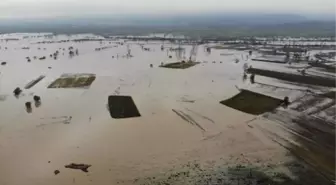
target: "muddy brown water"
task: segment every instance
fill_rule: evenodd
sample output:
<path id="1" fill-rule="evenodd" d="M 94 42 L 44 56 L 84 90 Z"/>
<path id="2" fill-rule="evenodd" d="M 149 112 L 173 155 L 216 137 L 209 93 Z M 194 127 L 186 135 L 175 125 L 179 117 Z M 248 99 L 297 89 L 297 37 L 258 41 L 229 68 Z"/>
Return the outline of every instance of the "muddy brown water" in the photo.
<path id="1" fill-rule="evenodd" d="M 290 174 L 282 164 L 293 158 L 285 149 L 265 136 L 259 131 L 248 126 L 246 122 L 256 117 L 221 105 L 219 101 L 230 98 L 240 91 L 234 86 L 244 86 L 248 82 L 242 82 L 243 66 L 244 62 L 234 63 L 235 58 L 247 53 L 243 51 L 221 50 L 212 50 L 211 54 L 205 53 L 203 47 L 199 47 L 197 61 L 223 61 L 223 63 L 203 63 L 184 70 L 167 69 L 156 67 L 150 68 L 150 63 L 157 67 L 162 63 L 176 62 L 175 53 L 170 53 L 173 57 L 169 58 L 166 51 L 160 51 L 161 43 L 143 43 L 152 51 L 143 51 L 137 43 L 130 43 L 132 58 L 125 58 L 127 45 L 94 52 L 94 48 L 105 47 L 100 42 L 33 44 L 44 39 L 38 38 L 0 43 L 2 48 L 8 47 L 8 50 L 0 50 L 1 60 L 8 61 L 7 65 L 0 68 L 0 94 L 6 98 L 0 102 L 0 184 L 13 185 L 22 184 L 31 185 L 82 184 L 138 184 L 135 179 L 169 173 L 170 169 L 178 168 L 192 160 L 209 167 L 221 160 L 225 165 L 234 166 L 238 164 L 259 166 L 278 165 L 283 173 Z M 124 119 L 112 119 L 106 107 L 107 99 L 111 95 L 131 96 L 142 117 Z M 46 87 L 65 73 L 92 73 L 97 76 L 89 88 L 77 88 L 55 89 Z M 60 48 L 67 48 L 71 46 L 79 50 L 79 56 L 71 57 L 62 54 L 55 60 L 49 57 L 42 61 L 37 59 L 27 63 L 25 57 L 30 56 L 30 58 L 47 56 Z M 26 90 L 17 98 L 12 95 L 13 89 L 22 87 L 42 73 L 46 74 L 45 78 L 31 88 Z M 30 115 L 25 111 L 24 102 L 33 101 L 33 95 L 41 96 L 41 106 L 33 106 Z M 64 166 L 73 163 L 92 165 L 88 173 L 64 168 Z M 182 112 L 184 117 L 192 121 L 193 125 L 178 116 L 172 109 Z M 14 49 L 23 45 L 30 46 L 29 50 Z M 220 56 L 224 51 L 235 55 Z M 180 101 L 187 97 L 193 102 Z M 61 171 L 58 175 L 54 174 L 55 170 Z M 192 46 L 185 46 L 189 51 Z M 41 51 L 37 48 L 47 48 Z M 288 95 L 280 92 L 282 96 Z"/>

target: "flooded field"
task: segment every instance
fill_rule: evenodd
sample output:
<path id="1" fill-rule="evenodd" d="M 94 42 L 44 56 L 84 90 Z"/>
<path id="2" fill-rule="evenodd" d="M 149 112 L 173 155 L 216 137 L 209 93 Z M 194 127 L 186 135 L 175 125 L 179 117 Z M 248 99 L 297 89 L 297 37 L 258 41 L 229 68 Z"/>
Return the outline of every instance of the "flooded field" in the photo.
<path id="1" fill-rule="evenodd" d="M 282 100 L 267 96 L 257 93 L 245 90 L 242 90 L 240 93 L 233 97 L 227 100 L 225 100 L 221 102 L 222 104 L 233 108 L 250 114 L 259 115 L 266 112 L 271 112 L 282 104 L 283 100 Z"/>
<path id="2" fill-rule="evenodd" d="M 206 51 L 206 45 L 200 45 L 195 53 L 196 57 L 192 64 L 198 64 L 183 70 L 167 69 L 159 66 L 163 64 L 180 63 L 184 58 L 168 48 L 184 47 L 186 52 L 184 57 L 189 59 L 189 51 L 193 50 L 193 44 L 178 45 L 170 42 L 109 40 L 93 35 L 54 36 L 49 34 L 14 34 L 0 36 L 0 60 L 7 63 L 0 66 L 0 185 L 24 185 L 112 184 L 226 184 L 282 184 L 333 184 L 334 176 L 330 175 L 334 170 L 334 144 L 330 140 L 335 134 L 335 125 L 330 120 L 335 118 L 332 88 L 307 84 L 300 84 L 260 75 L 255 75 L 254 84 L 244 78 L 246 67 L 274 70 L 301 74 L 297 69 L 304 69 L 308 63 L 283 64 L 262 62 L 251 60 L 262 56 L 255 50 L 250 57 L 249 51 L 221 48 Z M 267 110 L 246 113 L 238 111 L 246 108 L 230 108 L 238 105 L 226 106 L 220 103 L 241 93 L 241 89 L 246 89 L 272 98 L 272 107 L 266 106 Z M 306 70 L 306 75 L 313 75 L 317 72 L 324 76 L 333 74 L 311 68 Z M 276 105 L 287 96 L 292 105 L 285 109 Z M 302 103 L 305 98 L 314 99 L 316 93 L 330 95 L 316 100 L 311 100 L 307 106 Z M 21 88 L 16 97 L 13 92 L 17 88 Z M 311 124 L 304 124 L 303 118 L 310 120 Z M 308 109 L 314 104 L 318 106 L 313 110 Z M 323 121 L 316 127 L 316 119 Z M 30 111 L 27 111 L 27 102 L 30 102 Z M 315 132 L 313 128 L 318 128 L 321 132 Z"/>

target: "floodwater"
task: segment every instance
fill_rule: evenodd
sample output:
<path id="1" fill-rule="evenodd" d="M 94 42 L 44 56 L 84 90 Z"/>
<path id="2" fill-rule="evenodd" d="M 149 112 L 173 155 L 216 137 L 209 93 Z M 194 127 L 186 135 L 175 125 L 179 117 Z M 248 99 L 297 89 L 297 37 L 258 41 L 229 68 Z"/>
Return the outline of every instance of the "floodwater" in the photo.
<path id="1" fill-rule="evenodd" d="M 134 179 L 157 174 L 191 161 L 198 161 L 202 163 L 224 161 L 226 165 L 233 164 L 253 164 L 257 165 L 276 164 L 289 158 L 286 150 L 270 140 L 258 131 L 252 129 L 245 123 L 256 117 L 243 113 L 222 105 L 220 101 L 230 98 L 240 91 L 236 88 L 251 86 L 246 82 L 242 82 L 243 66 L 248 60 L 236 63 L 235 59 L 248 54 L 244 51 L 222 50 L 212 50 L 211 54 L 206 53 L 203 46 L 199 46 L 196 60 L 202 63 L 187 69 L 170 69 L 157 67 L 162 63 L 178 61 L 175 53 L 164 51 L 160 49 L 162 43 L 142 43 L 151 51 L 143 51 L 139 43 L 131 42 L 119 46 L 115 41 L 96 41 L 77 43 L 72 42 L 45 44 L 34 44 L 44 38 L 23 38 L 17 41 L 0 41 L 0 60 L 8 63 L 0 68 L 0 95 L 5 98 L 0 98 L 0 185 L 14 185 L 23 184 L 27 185 L 86 184 L 132 184 Z M 109 95 L 131 96 L 142 117 L 123 119 L 112 119 L 107 107 Z M 89 88 L 57 89 L 47 88 L 52 82 L 65 73 L 91 73 L 96 75 L 96 79 Z M 19 97 L 14 97 L 13 90 L 17 87 L 23 88 L 26 84 L 42 75 L 47 76 L 30 89 L 25 89 Z M 63 167 L 71 163 L 83 163 L 92 165 L 87 173 Z M 37 108 L 32 103 L 32 110 L 29 114 L 24 106 L 27 101 L 33 102 L 33 95 L 41 96 L 41 104 Z M 79 50 L 79 55 L 69 58 L 67 49 L 71 46 Z M 300 94 L 285 91 L 277 95 L 295 97 Z M 48 56 L 59 49 L 59 54 L 56 60 Z M 133 57 L 125 58 L 128 46 Z M 117 46 L 99 51 L 94 50 L 105 46 Z M 193 47 L 185 45 L 187 56 Z M 182 119 L 176 112 L 185 115 L 189 120 Z M 165 47 L 178 47 L 169 43 L 165 43 Z M 38 60 L 41 56 L 46 56 L 46 60 Z M 30 57 L 32 62 L 27 62 L 26 57 Z M 59 174 L 55 175 L 54 170 L 60 170 Z M 234 55 L 220 55 L 227 52 Z M 30 49 L 20 49 L 23 47 L 30 47 Z"/>

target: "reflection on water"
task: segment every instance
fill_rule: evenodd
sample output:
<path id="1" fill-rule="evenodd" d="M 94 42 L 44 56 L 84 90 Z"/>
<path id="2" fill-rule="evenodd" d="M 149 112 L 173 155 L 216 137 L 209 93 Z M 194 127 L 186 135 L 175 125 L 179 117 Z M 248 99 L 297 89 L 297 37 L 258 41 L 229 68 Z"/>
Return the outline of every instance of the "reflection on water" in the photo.
<path id="1" fill-rule="evenodd" d="M 35 101 L 34 104 L 35 102 L 35 107 L 38 108 L 43 104 L 39 101 Z"/>
<path id="2" fill-rule="evenodd" d="M 32 113 L 32 108 L 31 107 L 29 108 L 26 107 L 26 112 L 28 113 Z"/>

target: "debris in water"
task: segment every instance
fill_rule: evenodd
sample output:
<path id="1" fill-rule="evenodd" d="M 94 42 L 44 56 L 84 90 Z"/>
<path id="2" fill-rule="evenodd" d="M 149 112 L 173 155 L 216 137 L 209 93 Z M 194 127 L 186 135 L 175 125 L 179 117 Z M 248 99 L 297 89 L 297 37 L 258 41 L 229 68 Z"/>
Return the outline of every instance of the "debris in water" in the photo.
<path id="1" fill-rule="evenodd" d="M 59 170 L 55 170 L 54 173 L 56 175 L 57 175 L 61 172 Z"/>
<path id="2" fill-rule="evenodd" d="M 289 106 L 290 102 L 289 101 L 289 97 L 286 96 L 283 101 L 285 107 Z"/>
<path id="3" fill-rule="evenodd" d="M 6 62 L 1 62 L 1 65 L 6 65 L 8 63 Z"/>
<path id="4" fill-rule="evenodd" d="M 31 106 L 31 102 L 26 102 L 25 105 L 27 109 L 31 109 L 32 107 Z"/>
<path id="5" fill-rule="evenodd" d="M 88 168 L 92 166 L 91 165 L 85 164 L 80 164 L 72 163 L 68 165 L 65 165 L 65 168 L 67 168 L 81 170 L 84 172 L 88 172 Z"/>
<path id="6" fill-rule="evenodd" d="M 181 100 L 181 102 L 192 103 L 193 103 L 197 100 L 190 100 L 184 97 L 182 97 Z"/>
<path id="7" fill-rule="evenodd" d="M 69 117 L 70 116 L 61 116 L 57 117 L 51 117 L 39 118 L 42 119 L 50 119 L 54 120 L 55 119 L 65 119 Z"/>
<path id="8" fill-rule="evenodd" d="M 64 120 L 63 123 L 66 124 L 70 124 L 71 120 L 72 120 L 72 116 L 69 116 L 68 119 Z"/>
<path id="9" fill-rule="evenodd" d="M 33 98 L 35 103 L 35 107 L 37 107 L 37 108 L 41 106 L 41 100 L 40 96 L 35 95 Z"/>
<path id="10" fill-rule="evenodd" d="M 29 89 L 35 85 L 43 79 L 46 77 L 43 75 L 42 75 L 37 78 L 28 83 L 24 88 L 27 89 Z"/>
<path id="11" fill-rule="evenodd" d="M 19 96 L 21 93 L 22 91 L 18 86 L 13 92 L 15 96 Z"/>
<path id="12" fill-rule="evenodd" d="M 72 120 L 72 116 L 61 116 L 59 117 L 42 118 L 39 118 L 45 120 L 45 119 L 47 120 L 49 119 L 54 121 L 50 122 L 48 123 L 50 124 L 60 124 L 58 123 L 66 124 L 70 124 L 71 120 Z M 48 124 L 46 123 L 38 125 L 35 127 L 42 127 Z M 37 106 L 36 103 L 35 106 Z"/>
<path id="13" fill-rule="evenodd" d="M 40 96 L 35 95 L 33 98 L 35 102 L 37 102 L 41 100 Z"/>
<path id="14" fill-rule="evenodd" d="M 27 113 L 31 113 L 32 111 L 32 109 L 31 102 L 26 102 L 25 105 Z"/>

